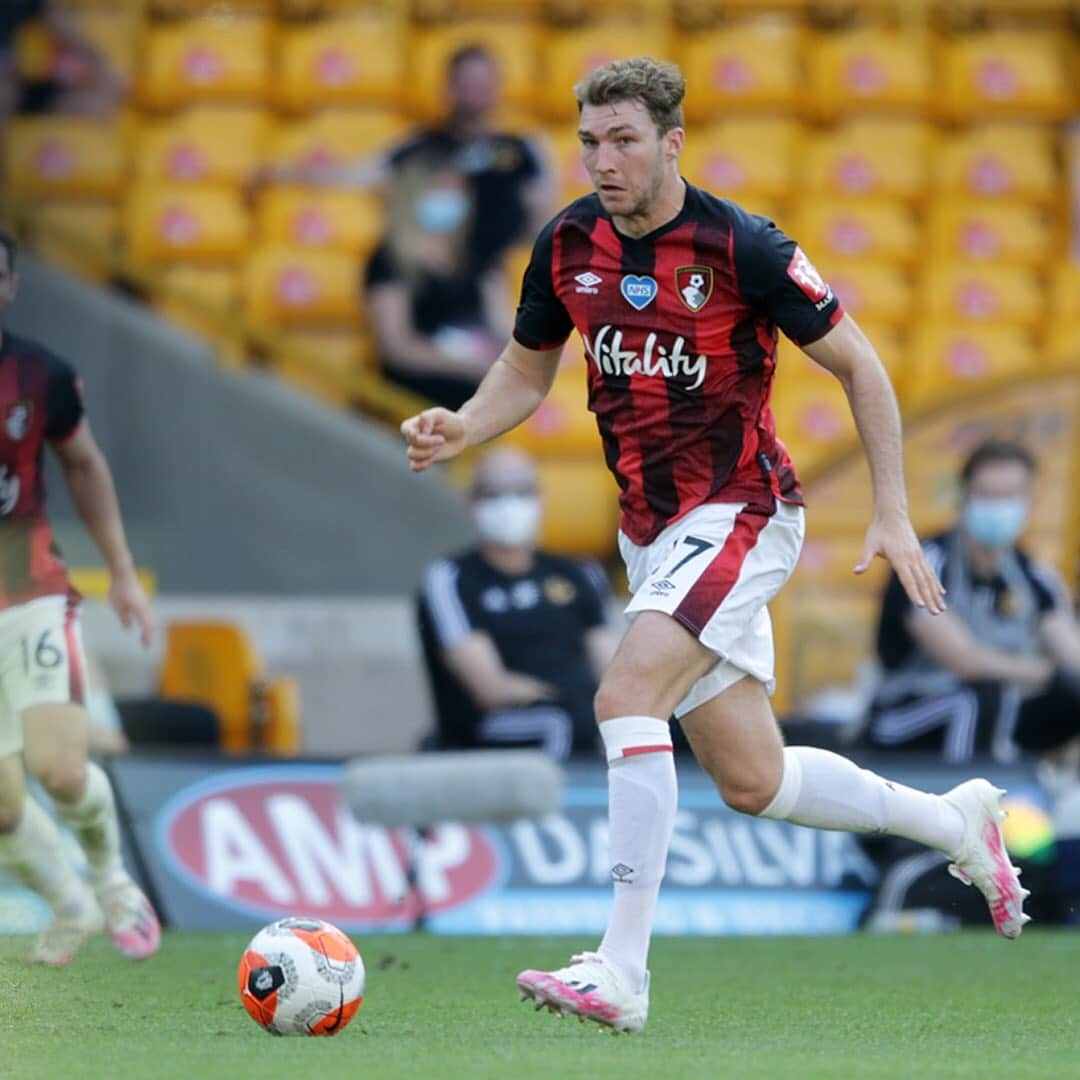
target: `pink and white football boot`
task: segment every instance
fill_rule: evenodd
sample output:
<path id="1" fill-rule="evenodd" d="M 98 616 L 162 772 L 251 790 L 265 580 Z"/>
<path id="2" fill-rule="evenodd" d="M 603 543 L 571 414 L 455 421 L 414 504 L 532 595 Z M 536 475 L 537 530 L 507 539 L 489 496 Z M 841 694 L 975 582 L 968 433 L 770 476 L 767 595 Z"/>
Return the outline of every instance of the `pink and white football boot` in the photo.
<path id="1" fill-rule="evenodd" d="M 959 810 L 964 820 L 964 838 L 949 867 L 949 873 L 965 884 L 977 887 L 987 900 L 995 929 L 1007 939 L 1017 939 L 1031 917 L 1023 912 L 1023 902 L 1030 893 L 1020 885 L 1018 869 L 1012 865 L 1006 849 L 1001 824 L 1006 815 L 999 805 L 1005 790 L 996 788 L 985 779 L 973 779 L 957 786 L 945 794 L 944 798 Z"/>
<path id="2" fill-rule="evenodd" d="M 640 1032 L 645 1025 L 648 1012 L 648 974 L 642 991 L 635 993 L 628 988 L 620 974 L 597 953 L 588 952 L 572 957 L 570 966 L 551 972 L 527 970 L 518 975 L 516 982 L 523 1000 L 534 1000 L 536 1011 L 545 1007 L 560 1016 L 577 1015 L 580 1021 L 590 1020 L 611 1029 L 614 1034 Z"/>
<path id="3" fill-rule="evenodd" d="M 117 950 L 130 959 L 142 960 L 157 952 L 160 945 L 161 930 L 158 918 L 148 899 L 126 871 L 120 870 L 95 886 L 95 892 L 105 919 L 105 928 Z"/>

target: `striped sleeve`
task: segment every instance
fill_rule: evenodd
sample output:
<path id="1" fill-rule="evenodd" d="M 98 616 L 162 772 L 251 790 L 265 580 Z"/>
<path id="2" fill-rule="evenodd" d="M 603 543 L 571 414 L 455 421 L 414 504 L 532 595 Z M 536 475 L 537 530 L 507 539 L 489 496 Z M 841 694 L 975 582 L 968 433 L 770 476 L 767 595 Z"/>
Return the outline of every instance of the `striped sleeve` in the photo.
<path id="1" fill-rule="evenodd" d="M 442 647 L 451 647 L 472 632 L 473 628 L 466 611 L 458 587 L 459 567 L 450 560 L 440 559 L 431 564 L 426 571 L 423 589 L 424 601 L 430 614 L 437 638 Z"/>

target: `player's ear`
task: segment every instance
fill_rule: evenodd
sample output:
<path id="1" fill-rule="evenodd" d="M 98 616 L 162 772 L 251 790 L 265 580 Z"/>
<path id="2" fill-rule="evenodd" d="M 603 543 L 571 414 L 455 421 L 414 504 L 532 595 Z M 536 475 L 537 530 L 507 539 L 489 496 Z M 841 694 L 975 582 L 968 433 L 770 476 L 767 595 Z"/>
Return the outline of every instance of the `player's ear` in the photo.
<path id="1" fill-rule="evenodd" d="M 680 127 L 675 127 L 666 132 L 663 137 L 665 144 L 666 155 L 670 161 L 678 157 L 683 148 L 685 140 L 685 130 Z"/>

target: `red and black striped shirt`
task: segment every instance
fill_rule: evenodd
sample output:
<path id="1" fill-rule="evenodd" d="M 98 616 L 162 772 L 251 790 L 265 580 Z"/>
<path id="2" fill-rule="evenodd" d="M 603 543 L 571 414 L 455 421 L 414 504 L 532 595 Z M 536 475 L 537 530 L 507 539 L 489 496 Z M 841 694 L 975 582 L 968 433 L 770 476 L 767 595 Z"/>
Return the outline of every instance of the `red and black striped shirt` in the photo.
<path id="1" fill-rule="evenodd" d="M 0 347 L 0 610 L 41 597 L 71 592 L 65 567 L 45 514 L 44 451 L 46 442 L 61 442 L 74 434 L 84 414 L 80 384 L 71 366 L 40 345 L 4 332 Z"/>
<path id="2" fill-rule="evenodd" d="M 589 361 L 589 407 L 596 417 L 607 461 L 620 487 L 621 528 L 635 544 L 649 544 L 666 526 L 705 502 L 802 502 L 798 479 L 786 449 L 777 437 L 769 401 L 776 364 L 777 328 L 801 346 L 822 338 L 843 314 L 836 298 L 798 246 L 769 221 L 687 183 L 684 207 L 673 220 L 639 239 L 620 235 L 596 195 L 584 196 L 565 209 L 540 233 L 523 283 L 513 336 L 525 347 L 540 350 L 562 345 L 574 327 L 581 334 Z"/>

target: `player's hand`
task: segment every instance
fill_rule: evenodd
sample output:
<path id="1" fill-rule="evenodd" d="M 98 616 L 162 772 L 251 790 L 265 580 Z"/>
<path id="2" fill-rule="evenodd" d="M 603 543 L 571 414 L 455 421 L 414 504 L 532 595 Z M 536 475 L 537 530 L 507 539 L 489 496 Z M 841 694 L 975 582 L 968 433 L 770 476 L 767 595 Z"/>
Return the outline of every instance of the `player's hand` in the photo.
<path id="1" fill-rule="evenodd" d="M 108 599 L 125 630 L 135 625 L 139 630 L 141 643 L 144 647 L 150 644 L 154 630 L 154 620 L 149 601 L 135 572 L 131 570 L 113 576 L 110 587 Z"/>
<path id="2" fill-rule="evenodd" d="M 558 689 L 552 684 L 529 675 L 515 672 L 506 672 L 500 692 L 504 706 L 527 706 L 543 701 L 552 701 L 558 698 Z"/>
<path id="3" fill-rule="evenodd" d="M 853 571 L 858 575 L 867 571 L 876 556 L 883 557 L 892 565 L 907 595 L 914 605 L 933 614 L 941 614 L 946 608 L 944 598 L 945 590 L 936 574 L 930 566 L 916 534 L 906 514 L 899 514 L 889 518 L 875 517 L 868 530 L 860 559 Z"/>
<path id="4" fill-rule="evenodd" d="M 466 425 L 458 413 L 436 406 L 404 421 L 399 429 L 408 443 L 407 455 L 412 471 L 421 472 L 438 462 L 445 461 L 459 454 L 466 446 Z"/>

